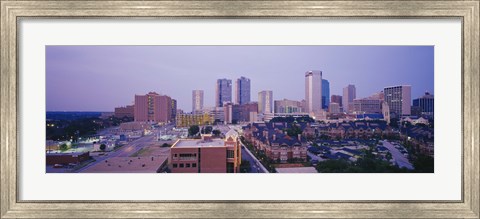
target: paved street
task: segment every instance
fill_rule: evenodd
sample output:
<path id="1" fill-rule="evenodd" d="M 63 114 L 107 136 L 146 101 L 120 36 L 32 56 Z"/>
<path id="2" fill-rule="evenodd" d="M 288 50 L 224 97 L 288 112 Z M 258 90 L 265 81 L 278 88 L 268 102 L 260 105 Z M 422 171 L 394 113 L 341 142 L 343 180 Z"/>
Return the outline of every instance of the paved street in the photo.
<path id="1" fill-rule="evenodd" d="M 155 141 L 154 135 L 148 135 L 139 138 L 131 142 L 114 152 L 108 152 L 108 155 L 99 157 L 96 157 L 96 161 L 93 162 L 84 167 L 77 170 L 76 172 L 81 172 L 105 160 L 106 159 L 114 157 L 128 157 L 138 151 L 144 147 L 149 145 L 150 144 Z"/>
<path id="2" fill-rule="evenodd" d="M 248 160 L 250 163 L 251 168 L 251 172 L 249 173 L 264 173 L 264 171 L 260 167 L 258 162 L 251 156 L 246 151 L 246 149 L 243 145 L 241 150 L 242 156 L 242 160 Z"/>
<path id="3" fill-rule="evenodd" d="M 413 166 L 403 154 L 393 145 L 389 142 L 387 141 L 383 141 L 383 146 L 387 148 L 390 152 L 395 161 L 400 168 L 404 167 L 410 170 L 414 169 Z"/>

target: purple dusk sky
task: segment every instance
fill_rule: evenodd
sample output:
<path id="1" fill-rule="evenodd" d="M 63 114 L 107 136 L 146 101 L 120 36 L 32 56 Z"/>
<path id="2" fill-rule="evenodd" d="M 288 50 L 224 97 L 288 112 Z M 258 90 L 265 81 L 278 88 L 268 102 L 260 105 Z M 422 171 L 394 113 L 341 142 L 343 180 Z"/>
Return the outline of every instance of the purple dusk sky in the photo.
<path id="1" fill-rule="evenodd" d="M 416 98 L 428 91 L 434 94 L 434 46 L 428 46 L 46 46 L 46 91 L 47 111 L 113 111 L 114 107 L 132 104 L 135 94 L 145 94 L 152 91 L 170 96 L 178 101 L 178 108 L 187 112 L 191 111 L 192 90 L 199 89 L 204 90 L 204 107 L 214 106 L 216 80 L 222 78 L 232 79 L 233 84 L 237 78 L 244 76 L 251 79 L 251 100 L 256 101 L 260 90 L 273 90 L 274 100 L 285 98 L 296 100 L 304 99 L 305 93 L 304 82 L 304 72 L 311 70 L 323 70 L 323 78 L 330 81 L 330 95 L 335 94 L 342 95 L 342 88 L 353 83 L 357 90 L 357 98 L 365 97 L 382 90 L 384 86 L 403 85 L 412 85 L 412 98 Z"/>

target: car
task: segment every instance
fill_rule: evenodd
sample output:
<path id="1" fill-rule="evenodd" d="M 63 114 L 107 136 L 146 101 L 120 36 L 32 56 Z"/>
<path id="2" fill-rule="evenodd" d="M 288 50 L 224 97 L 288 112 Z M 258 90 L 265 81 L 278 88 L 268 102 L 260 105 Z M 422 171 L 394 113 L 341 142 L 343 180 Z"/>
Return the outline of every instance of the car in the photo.
<path id="1" fill-rule="evenodd" d="M 55 164 L 54 163 L 53 168 L 61 168 L 64 166 L 61 164 Z"/>

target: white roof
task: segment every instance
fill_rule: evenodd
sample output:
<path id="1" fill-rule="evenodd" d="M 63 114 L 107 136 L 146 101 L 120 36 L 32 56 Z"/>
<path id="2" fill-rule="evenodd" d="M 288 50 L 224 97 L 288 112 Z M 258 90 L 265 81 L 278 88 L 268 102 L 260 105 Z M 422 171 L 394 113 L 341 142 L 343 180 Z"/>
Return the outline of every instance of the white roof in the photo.
<path id="1" fill-rule="evenodd" d="M 229 139 L 227 138 L 232 137 L 234 139 L 238 138 L 238 134 L 234 129 L 230 129 L 225 135 L 225 139 Z"/>
<path id="2" fill-rule="evenodd" d="M 180 139 L 171 147 L 182 147 L 186 148 L 190 147 L 194 148 L 203 147 L 224 147 L 224 140 L 220 139 L 213 139 L 206 141 L 205 141 L 201 139 Z"/>

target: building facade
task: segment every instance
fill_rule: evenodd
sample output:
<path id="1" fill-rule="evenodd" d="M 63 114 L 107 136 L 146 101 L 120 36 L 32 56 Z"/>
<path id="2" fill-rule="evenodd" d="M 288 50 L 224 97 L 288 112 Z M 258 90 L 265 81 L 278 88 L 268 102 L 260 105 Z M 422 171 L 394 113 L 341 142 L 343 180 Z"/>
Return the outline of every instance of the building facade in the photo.
<path id="1" fill-rule="evenodd" d="M 240 108 L 239 112 L 238 121 L 243 122 L 247 122 L 256 121 L 257 119 L 258 107 L 258 103 L 256 102 L 251 102 L 239 106 Z"/>
<path id="2" fill-rule="evenodd" d="M 238 135 L 235 131 L 231 130 L 226 133 L 225 139 L 216 139 L 209 135 L 202 135 L 202 139 L 179 139 L 172 145 L 169 158 L 169 168 L 172 173 L 240 173 L 241 157 L 241 147 Z"/>
<path id="3" fill-rule="evenodd" d="M 177 100 L 175 99 L 171 99 L 171 116 L 172 120 L 170 121 L 174 121 L 176 120 L 177 110 Z"/>
<path id="4" fill-rule="evenodd" d="M 406 115 L 410 115 L 411 113 L 411 86 L 409 85 L 402 85 L 398 86 L 384 87 L 384 99 L 387 104 L 388 104 L 390 113 L 391 114 L 396 117 L 400 117 Z"/>
<path id="5" fill-rule="evenodd" d="M 340 110 L 340 106 L 339 104 L 335 102 L 331 102 L 329 108 L 329 112 L 332 113 L 337 114 L 341 112 Z"/>
<path id="6" fill-rule="evenodd" d="M 229 102 L 225 103 L 224 103 L 223 107 L 224 115 L 224 120 L 225 124 L 231 124 L 237 119 L 233 117 L 235 116 L 236 118 L 238 114 L 238 112 L 234 112 L 234 108 L 237 109 L 238 109 L 238 105 L 236 104 L 234 105 L 233 103 Z"/>
<path id="7" fill-rule="evenodd" d="M 193 90 L 192 93 L 192 113 L 195 114 L 201 114 L 203 113 L 204 101 L 204 91 L 202 90 Z"/>
<path id="8" fill-rule="evenodd" d="M 215 106 L 218 107 L 223 107 L 223 104 L 227 102 L 232 102 L 232 81 L 228 79 L 218 79 L 216 85 L 216 95 Z"/>
<path id="9" fill-rule="evenodd" d="M 176 127 L 189 127 L 193 125 L 203 126 L 204 125 L 209 125 L 213 124 L 213 117 L 208 114 L 177 114 L 176 121 Z"/>
<path id="10" fill-rule="evenodd" d="M 310 113 L 317 113 L 321 111 L 322 107 L 322 72 L 320 71 L 309 71 L 305 73 L 305 93 L 306 107 L 305 112 Z"/>
<path id="11" fill-rule="evenodd" d="M 235 103 L 241 105 L 245 104 L 250 102 L 251 92 L 250 88 L 251 84 L 250 79 L 245 77 L 240 77 L 240 78 L 236 80 L 236 82 L 235 87 L 236 85 L 235 91 L 236 89 L 235 96 Z"/>
<path id="12" fill-rule="evenodd" d="M 307 159 L 307 151 L 306 140 L 302 135 L 294 136 L 289 136 L 282 130 L 288 128 L 284 123 L 270 123 L 254 123 L 244 127 L 244 135 L 247 141 L 251 142 L 256 149 L 264 152 L 266 156 L 274 162 L 280 163 L 284 163 L 305 162 Z"/>
<path id="13" fill-rule="evenodd" d="M 224 120 L 224 107 L 207 107 L 209 108 L 204 108 L 204 113 L 205 113 L 211 116 L 215 122 L 223 122 Z"/>
<path id="14" fill-rule="evenodd" d="M 355 85 L 349 85 L 343 88 L 343 90 L 342 104 L 344 111 L 344 112 L 351 113 L 353 110 L 353 100 L 356 99 L 356 89 Z"/>
<path id="15" fill-rule="evenodd" d="M 170 122 L 172 118 L 171 116 L 172 110 L 172 101 L 170 97 L 165 95 L 160 95 L 154 92 L 150 92 L 145 95 L 135 95 L 134 114 L 134 120 L 138 122 L 154 122 L 163 123 Z"/>
<path id="16" fill-rule="evenodd" d="M 277 113 L 297 113 L 304 112 L 304 110 L 302 107 L 302 103 L 299 101 L 284 99 L 282 100 L 275 100 L 274 103 L 274 112 Z"/>
<path id="17" fill-rule="evenodd" d="M 322 109 L 328 109 L 330 102 L 330 85 L 328 80 L 324 79 L 322 79 Z"/>
<path id="18" fill-rule="evenodd" d="M 262 91 L 258 93 L 258 113 L 261 114 L 268 114 L 273 113 L 273 92 L 271 91 L 265 90 L 267 91 Z"/>
<path id="19" fill-rule="evenodd" d="M 114 116 L 117 118 L 121 118 L 125 117 L 134 118 L 134 105 L 128 105 L 124 107 L 116 107 L 114 110 Z"/>
<path id="20" fill-rule="evenodd" d="M 434 96 L 429 93 L 430 92 L 425 92 L 425 96 L 424 94 L 423 96 L 413 100 L 413 106 L 419 109 L 419 114 L 420 116 L 433 117 L 434 113 Z"/>
<path id="21" fill-rule="evenodd" d="M 361 99 L 354 99 L 353 102 L 354 107 L 353 112 L 357 114 L 374 113 L 382 113 L 382 108 L 381 110 L 382 102 L 380 99 L 367 98 L 363 98 Z"/>
<path id="22" fill-rule="evenodd" d="M 331 103 L 338 103 L 341 108 L 342 106 L 342 96 L 340 95 L 331 95 Z"/>

